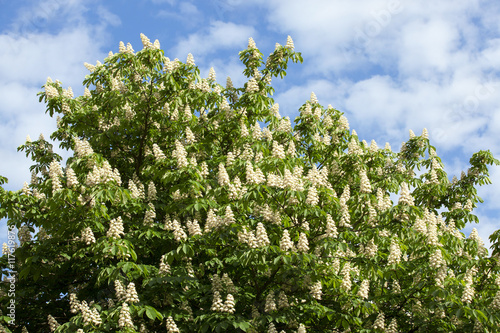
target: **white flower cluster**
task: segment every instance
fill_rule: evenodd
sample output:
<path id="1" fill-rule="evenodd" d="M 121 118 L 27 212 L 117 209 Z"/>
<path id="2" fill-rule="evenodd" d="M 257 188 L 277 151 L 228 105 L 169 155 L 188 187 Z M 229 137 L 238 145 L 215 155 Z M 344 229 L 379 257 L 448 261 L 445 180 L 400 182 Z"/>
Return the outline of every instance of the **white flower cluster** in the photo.
<path id="1" fill-rule="evenodd" d="M 55 193 L 60 190 L 62 189 L 61 183 L 59 177 L 64 175 L 61 167 L 59 163 L 55 160 L 50 163 L 49 170 L 49 177 L 51 178 L 52 182 L 52 189 L 53 193 Z"/>
<path id="2" fill-rule="evenodd" d="M 102 167 L 97 167 L 99 166 L 94 165 L 93 170 L 87 175 L 86 184 L 88 186 L 92 186 L 103 183 L 106 183 L 110 181 L 115 181 L 119 185 L 121 185 L 121 178 L 119 173 L 118 168 L 112 169 L 108 161 L 104 161 Z"/>
<path id="3" fill-rule="evenodd" d="M 22 193 L 25 195 L 31 195 L 31 192 L 32 194 L 30 187 L 29 189 L 29 184 L 26 182 L 24 182 L 22 190 Z"/>
<path id="4" fill-rule="evenodd" d="M 272 187 L 283 188 L 283 179 L 281 176 L 271 172 L 267 174 L 267 183 L 266 181 L 267 186 Z"/>
<path id="5" fill-rule="evenodd" d="M 47 98 L 49 100 L 56 97 L 59 97 L 59 92 L 57 88 L 54 85 L 50 84 L 54 82 L 52 80 L 49 76 L 44 86 L 45 94 Z"/>
<path id="6" fill-rule="evenodd" d="M 278 309 L 285 308 L 289 307 L 290 305 L 287 297 L 284 291 L 280 291 L 280 292 L 278 295 L 278 300 L 277 307 Z"/>
<path id="7" fill-rule="evenodd" d="M 166 158 L 165 154 L 163 152 L 159 146 L 155 143 L 153 145 L 153 154 L 156 160 L 161 160 Z"/>
<path id="8" fill-rule="evenodd" d="M 202 235 L 202 231 L 200 226 L 197 220 L 195 219 L 193 220 L 188 220 L 186 221 L 186 225 L 189 235 L 192 236 Z"/>
<path id="9" fill-rule="evenodd" d="M 139 199 L 137 198 L 145 199 L 144 186 L 135 176 L 135 180 L 130 178 L 128 185 L 128 189 L 130 192 L 130 194 L 133 199 Z"/>
<path id="10" fill-rule="evenodd" d="M 427 226 L 424 219 L 417 217 L 413 226 L 413 227 L 415 231 L 420 233 L 425 234 L 427 233 Z"/>
<path id="11" fill-rule="evenodd" d="M 187 239 L 187 235 L 184 230 L 180 223 L 175 219 L 172 222 L 172 229 L 175 240 L 179 242 Z"/>
<path id="12" fill-rule="evenodd" d="M 352 137 L 348 145 L 348 154 L 351 155 L 361 155 L 363 154 L 363 150 L 360 146 L 358 140 L 355 139 L 355 137 Z"/>
<path id="13" fill-rule="evenodd" d="M 301 232 L 299 236 L 299 239 L 297 245 L 297 249 L 299 252 L 306 253 L 309 251 L 309 245 L 307 237 L 305 233 L 303 232 Z"/>
<path id="14" fill-rule="evenodd" d="M 167 319 L 166 324 L 167 332 L 170 333 L 178 333 L 180 332 L 175 322 L 171 316 L 170 315 Z"/>
<path id="15" fill-rule="evenodd" d="M 322 286 L 321 281 L 317 281 L 317 282 L 313 284 L 310 288 L 310 293 L 314 299 L 321 300 L 322 292 Z"/>
<path id="16" fill-rule="evenodd" d="M 476 242 L 479 249 L 483 248 L 484 247 L 484 243 L 478 233 L 477 229 L 475 228 L 473 228 L 469 236 L 469 240 L 470 239 Z"/>
<path id="17" fill-rule="evenodd" d="M 156 187 L 153 181 L 150 181 L 149 185 L 148 183 L 147 200 L 149 201 L 153 201 L 157 199 L 157 192 Z"/>
<path id="18" fill-rule="evenodd" d="M 265 305 L 265 309 L 264 311 L 268 313 L 273 311 L 277 310 L 274 294 L 275 293 L 271 291 L 266 297 Z"/>
<path id="19" fill-rule="evenodd" d="M 442 253 L 440 249 L 436 249 L 434 253 L 429 257 L 429 267 L 432 269 L 436 270 L 443 266 L 445 263 L 443 257 L 442 258 Z"/>
<path id="20" fill-rule="evenodd" d="M 426 184 L 438 184 L 439 182 L 439 180 L 435 170 L 433 168 L 428 174 L 428 178 L 425 183 Z"/>
<path id="21" fill-rule="evenodd" d="M 77 156 L 82 158 L 83 157 L 93 154 L 93 150 L 87 140 L 83 139 L 84 140 L 80 140 L 80 139 L 75 137 L 74 140 L 75 143 L 74 150 Z"/>
<path id="22" fill-rule="evenodd" d="M 119 327 L 132 328 L 134 327 L 131 316 L 129 307 L 127 303 L 123 303 L 120 311 L 118 323 Z"/>
<path id="23" fill-rule="evenodd" d="M 111 90 L 120 91 L 121 93 L 125 93 L 129 90 L 128 89 L 123 79 L 124 78 L 117 76 L 119 77 L 112 77 L 111 80 Z M 114 121 L 116 125 L 119 125 L 119 118 L 117 117 L 115 117 Z"/>
<path id="24" fill-rule="evenodd" d="M 70 188 L 74 187 L 78 185 L 78 181 L 75 173 L 73 169 L 69 166 L 66 169 L 67 187 Z"/>
<path id="25" fill-rule="evenodd" d="M 124 301 L 126 297 L 126 291 L 123 285 L 120 280 L 115 280 L 114 283 L 116 296 L 119 301 Z"/>
<path id="26" fill-rule="evenodd" d="M 145 226 L 152 227 L 153 225 L 154 219 L 155 221 L 156 215 L 155 206 L 151 203 L 150 202 L 144 216 L 143 223 Z"/>
<path id="27" fill-rule="evenodd" d="M 469 211 L 469 212 L 473 210 L 473 205 L 471 200 L 469 199 L 467 199 L 466 204 L 464 206 L 464 210 Z"/>
<path id="28" fill-rule="evenodd" d="M 334 221 L 330 214 L 327 214 L 326 225 L 325 235 L 330 238 L 334 238 L 338 236 L 338 232 Z"/>
<path id="29" fill-rule="evenodd" d="M 360 192 L 363 193 L 371 193 L 372 190 L 370 182 L 367 176 L 366 170 L 361 170 L 360 173 Z"/>
<path id="30" fill-rule="evenodd" d="M 495 295 L 493 300 L 490 306 L 491 306 L 491 308 L 496 310 L 500 309 L 500 290 L 498 290 Z"/>
<path id="31" fill-rule="evenodd" d="M 204 160 L 200 165 L 200 169 L 199 174 L 204 178 L 209 175 L 209 171 L 207 163 Z"/>
<path id="32" fill-rule="evenodd" d="M 425 209 L 424 212 L 424 217 L 427 223 L 427 235 L 428 241 L 430 245 L 437 246 L 439 243 L 438 235 L 437 222 L 437 218 L 434 213 L 429 213 L 427 209 Z"/>
<path id="33" fill-rule="evenodd" d="M 6 255 L 10 253 L 9 246 L 8 247 L 7 243 L 3 243 L 2 248 L 2 255 Z"/>
<path id="34" fill-rule="evenodd" d="M 75 293 L 71 293 L 69 294 L 70 312 L 73 313 L 77 313 L 80 309 L 80 304 L 77 298 Z"/>
<path id="35" fill-rule="evenodd" d="M 291 170 L 285 169 L 284 174 L 283 180 L 279 182 L 282 183 L 282 187 L 286 188 L 292 191 L 303 191 L 304 187 L 302 179 L 303 168 L 301 167 L 295 167 L 292 174 Z"/>
<path id="36" fill-rule="evenodd" d="M 388 209 L 392 206 L 392 202 L 389 195 L 384 195 L 384 193 L 381 188 L 378 188 L 377 191 L 377 201 L 376 208 L 380 211 L 384 211 Z"/>
<path id="37" fill-rule="evenodd" d="M 210 232 L 213 229 L 217 228 L 221 226 L 223 222 L 221 217 L 217 216 L 215 212 L 212 208 L 210 208 L 207 214 L 207 219 L 205 224 L 204 231 L 206 233 Z"/>
<path id="38" fill-rule="evenodd" d="M 92 230 L 90 227 L 86 227 L 86 228 L 82 230 L 81 236 L 81 240 L 87 244 L 85 245 L 89 245 L 96 242 L 93 231 Z"/>
<path id="39" fill-rule="evenodd" d="M 255 122 L 254 125 L 251 126 L 252 138 L 255 140 L 260 140 L 262 136 L 262 134 L 260 126 L 258 122 Z"/>
<path id="40" fill-rule="evenodd" d="M 47 320 L 48 318 L 48 322 L 51 332 L 53 332 L 61 325 L 52 317 L 54 316 L 48 315 Z"/>
<path id="41" fill-rule="evenodd" d="M 374 329 L 385 330 L 385 317 L 383 312 L 379 312 L 379 313 L 372 327 Z"/>
<path id="42" fill-rule="evenodd" d="M 273 142 L 273 135 L 272 131 L 270 131 L 268 127 L 264 127 L 262 131 L 262 135 L 266 140 L 271 142 L 272 140 Z"/>
<path id="43" fill-rule="evenodd" d="M 195 63 L 193 55 L 190 53 L 188 53 L 186 61 L 186 64 L 191 66 L 195 66 Z"/>
<path id="44" fill-rule="evenodd" d="M 258 166 L 253 166 L 251 161 L 248 161 L 246 165 L 246 180 L 248 184 L 261 184 L 265 182 L 266 180 L 265 176 Z"/>
<path id="45" fill-rule="evenodd" d="M 289 117 L 288 116 L 281 119 L 278 127 L 275 131 L 280 132 L 291 133 L 293 129 L 292 128 L 291 121 Z M 291 142 L 293 142 L 292 140 Z"/>
<path id="46" fill-rule="evenodd" d="M 37 238 L 39 241 L 43 241 L 47 239 L 50 239 L 51 237 L 46 231 L 43 227 L 40 227 L 38 232 L 37 234 Z"/>
<path id="47" fill-rule="evenodd" d="M 331 184 L 328 181 L 328 168 L 325 166 L 320 170 L 317 169 L 316 165 L 313 165 L 311 169 L 308 172 L 306 179 L 311 182 L 314 186 L 318 187 L 322 186 L 324 187 L 331 188 Z M 300 175 L 302 172 L 302 170 L 300 170 Z"/>
<path id="48" fill-rule="evenodd" d="M 231 201 L 232 200 L 242 199 L 243 196 L 247 191 L 246 187 L 242 185 L 241 181 L 240 181 L 239 177 L 236 176 L 233 181 L 229 184 L 228 189 L 228 197 Z"/>
<path id="49" fill-rule="evenodd" d="M 396 333 L 400 332 L 398 330 L 397 320 L 394 318 L 393 318 L 387 328 L 386 332 L 389 333 Z"/>
<path id="50" fill-rule="evenodd" d="M 183 145 L 177 140 L 175 142 L 175 148 L 172 155 L 176 160 L 177 162 L 177 166 L 179 169 L 184 168 L 188 166 L 187 153 Z"/>
<path id="51" fill-rule="evenodd" d="M 132 282 L 131 281 L 128 285 L 124 296 L 125 302 L 130 303 L 135 303 L 139 302 L 139 300 L 138 295 L 135 286 L 136 285 Z"/>
<path id="52" fill-rule="evenodd" d="M 160 44 L 158 40 L 157 41 L 156 39 L 154 43 L 151 43 L 149 38 L 147 37 L 142 33 L 141 32 L 140 37 L 143 45 L 143 49 L 158 49 L 160 48 Z"/>
<path id="53" fill-rule="evenodd" d="M 19 228 L 18 237 L 21 245 L 22 245 L 27 242 L 31 241 L 32 237 L 28 226 L 26 225 L 24 225 Z"/>
<path id="54" fill-rule="evenodd" d="M 300 116 L 303 117 L 304 117 L 312 115 L 312 108 L 310 103 L 308 102 L 306 102 L 306 104 L 305 108 L 301 108 L 300 111 Z"/>
<path id="55" fill-rule="evenodd" d="M 249 247 L 253 248 L 257 248 L 267 246 L 271 243 L 270 242 L 266 230 L 263 224 L 259 222 L 256 229 L 255 234 L 253 231 L 249 231 L 243 226 L 243 231 L 238 233 L 238 239 L 240 243 L 246 243 Z"/>
<path id="56" fill-rule="evenodd" d="M 370 239 L 366 245 L 359 251 L 364 254 L 369 258 L 372 258 L 376 255 L 378 251 L 378 247 L 375 243 L 373 239 Z"/>
<path id="57" fill-rule="evenodd" d="M 257 92 L 259 91 L 259 87 L 257 82 L 255 78 L 251 78 L 247 83 L 246 88 L 246 92 L 251 93 Z"/>
<path id="58" fill-rule="evenodd" d="M 313 206 L 317 206 L 319 202 L 319 196 L 316 188 L 314 185 L 309 188 L 306 199 L 306 204 Z"/>
<path id="59" fill-rule="evenodd" d="M 256 232 L 256 239 L 257 247 L 261 247 L 268 246 L 270 243 L 266 230 L 264 226 L 260 221 L 257 225 Z"/>
<path id="60" fill-rule="evenodd" d="M 124 231 L 123 222 L 121 217 L 117 217 L 117 218 L 111 220 L 109 229 L 106 236 L 114 239 L 118 239 L 121 238 L 121 235 L 124 235 Z"/>
<path id="61" fill-rule="evenodd" d="M 394 281 L 393 281 L 392 285 L 392 289 L 395 294 L 400 294 L 401 292 L 401 287 L 398 281 L 396 280 Z"/>
<path id="62" fill-rule="evenodd" d="M 273 141 L 272 146 L 272 157 L 280 159 L 285 159 L 286 157 L 285 151 L 283 145 L 282 145 L 276 141 Z"/>
<path id="63" fill-rule="evenodd" d="M 464 303 L 470 303 L 474 297 L 475 291 L 473 285 L 473 277 L 476 275 L 478 270 L 477 267 L 473 266 L 472 268 L 468 269 L 464 278 L 465 286 L 462 296 L 461 301 Z"/>
<path id="64" fill-rule="evenodd" d="M 461 302 L 466 303 L 471 303 L 474 297 L 475 293 L 474 286 L 473 288 L 472 281 L 472 277 L 468 282 L 466 278 L 466 284 L 463 291 L 461 299 Z"/>
<path id="65" fill-rule="evenodd" d="M 230 184 L 230 179 L 228 174 L 225 168 L 224 164 L 220 163 L 219 166 L 218 178 L 218 182 L 220 186 L 225 186 Z"/>
<path id="66" fill-rule="evenodd" d="M 349 185 L 346 185 L 342 194 L 339 200 L 341 215 L 342 213 L 341 218 L 339 222 L 339 226 L 342 227 L 351 227 L 350 222 L 350 217 L 349 208 L 347 204 L 348 199 L 349 201 L 350 195 L 350 190 Z"/>
<path id="67" fill-rule="evenodd" d="M 370 280 L 367 279 L 363 280 L 358 290 L 357 296 L 358 296 L 364 299 L 367 299 L 369 294 L 369 281 Z"/>
<path id="68" fill-rule="evenodd" d="M 225 302 L 222 302 L 221 296 L 219 291 L 217 289 L 215 292 L 214 290 L 213 300 L 211 308 L 211 310 L 215 312 L 219 312 L 234 313 L 235 311 L 235 303 L 234 296 L 230 293 L 227 294 Z"/>
<path id="69" fill-rule="evenodd" d="M 82 301 L 79 308 L 82 313 L 82 316 L 84 325 L 98 325 L 102 324 L 102 320 L 96 308 L 95 307 L 91 310 L 86 301 Z"/>
<path id="70" fill-rule="evenodd" d="M 189 126 L 187 126 L 185 131 L 186 141 L 187 144 L 191 144 L 196 142 L 196 140 L 195 136 L 191 130 Z"/>
<path id="71" fill-rule="evenodd" d="M 158 274 L 161 275 L 170 275 L 171 271 L 170 265 L 168 264 L 167 257 L 166 255 L 162 255 L 160 262 Z"/>
<path id="72" fill-rule="evenodd" d="M 346 291 L 349 292 L 352 286 L 352 285 L 350 273 L 351 271 L 350 263 L 351 262 L 347 261 L 345 262 L 340 275 L 344 278 L 343 279 L 341 283 L 341 288 Z"/>
<path id="73" fill-rule="evenodd" d="M 287 38 L 287 42 L 285 46 L 285 48 L 286 48 L 292 51 L 294 50 L 294 44 L 292 39 L 289 35 Z"/>
<path id="74" fill-rule="evenodd" d="M 278 333 L 278 331 L 276 329 L 275 325 L 271 322 L 268 327 L 267 333 Z"/>
<path id="75" fill-rule="evenodd" d="M 401 250 L 398 242 L 396 238 L 392 238 L 391 240 L 389 256 L 388 257 L 388 265 L 391 265 L 400 263 L 401 259 Z"/>
<path id="76" fill-rule="evenodd" d="M 225 209 L 225 214 L 222 220 L 222 225 L 227 226 L 228 226 L 235 222 L 235 217 L 230 205 L 227 205 Z"/>
<path id="77" fill-rule="evenodd" d="M 414 204 L 414 200 L 410 193 L 407 182 L 406 184 L 404 181 L 401 185 L 400 197 L 398 203 L 398 204 L 403 205 L 413 206 Z"/>
<path id="78" fill-rule="evenodd" d="M 281 251 L 287 252 L 292 250 L 294 249 L 294 245 L 290 238 L 289 231 L 285 229 L 283 232 L 283 235 L 280 242 L 280 247 Z"/>

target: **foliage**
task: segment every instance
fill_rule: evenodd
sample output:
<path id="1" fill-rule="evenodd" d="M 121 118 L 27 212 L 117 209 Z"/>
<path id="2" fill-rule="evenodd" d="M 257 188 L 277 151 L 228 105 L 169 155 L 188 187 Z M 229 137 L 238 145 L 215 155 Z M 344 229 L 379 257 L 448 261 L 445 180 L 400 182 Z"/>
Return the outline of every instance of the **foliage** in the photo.
<path id="1" fill-rule="evenodd" d="M 208 78 L 202 78 L 190 54 L 186 63 L 166 58 L 159 46 L 141 35 L 144 47 L 139 53 L 121 43 L 119 53 L 109 55 L 103 64 L 86 65 L 91 72 L 84 80 L 85 95 L 74 98 L 72 90 L 48 79 L 40 96 L 50 115 L 60 114 L 57 131 L 50 137 L 74 153 L 61 168 L 61 159 L 43 137 L 19 147 L 34 160 L 32 181 L 17 192 L 0 190 L 0 215 L 19 230 L 20 247 L 3 249 L 15 255 L 16 312 L 15 325 L 4 325 L 7 331 L 52 332 L 279 332 L 406 332 L 495 331 L 500 323 L 500 277 L 497 257 L 489 257 L 475 229 L 467 239 L 460 231 L 468 222 L 479 222 L 472 211 L 480 199 L 474 186 L 489 183 L 487 165 L 498 164 L 489 151 L 476 152 L 470 160 L 471 168 L 458 179 L 449 180 L 425 130 L 420 137 L 412 133 L 398 153 L 359 140 L 340 111 L 319 105 L 315 95 L 303 104 L 293 126 L 288 117 L 281 117 L 272 97 L 271 77 L 284 77 L 289 62 L 303 62 L 290 39 L 265 60 L 252 39 L 240 56 L 248 82 L 236 89 L 228 78 L 226 88 L 217 83 L 212 69 Z M 3 275 L 11 272 L 6 254 L 0 259 Z M 4 315 L 10 299 L 6 292 L 1 295 Z"/>

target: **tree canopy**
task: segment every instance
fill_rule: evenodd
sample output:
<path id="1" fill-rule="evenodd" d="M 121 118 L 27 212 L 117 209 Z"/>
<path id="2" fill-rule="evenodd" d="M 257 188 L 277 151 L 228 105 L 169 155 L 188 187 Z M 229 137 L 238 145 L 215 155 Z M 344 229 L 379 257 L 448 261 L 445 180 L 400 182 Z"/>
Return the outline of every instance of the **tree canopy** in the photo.
<path id="1" fill-rule="evenodd" d="M 470 332 L 496 332 L 500 324 L 500 268 L 496 254 L 490 257 L 475 229 L 467 237 L 460 231 L 467 223 L 479 221 L 472 211 L 480 201 L 475 187 L 488 183 L 488 165 L 499 164 L 488 150 L 473 154 L 469 169 L 458 178 L 449 179 L 425 129 L 420 136 L 411 133 L 398 152 L 359 139 L 340 110 L 320 105 L 314 93 L 300 108 L 298 118 L 281 117 L 278 104 L 273 99 L 272 77 L 285 77 L 289 62 L 303 62 L 290 37 L 285 46 L 279 45 L 265 60 L 252 38 L 240 55 L 247 83 L 237 89 L 229 77 L 225 86 L 217 83 L 214 69 L 203 79 L 191 53 L 184 62 L 166 57 L 159 44 L 142 35 L 143 49 L 137 52 L 120 42 L 119 50 L 95 65 L 85 64 L 90 72 L 83 81 L 85 93 L 75 98 L 71 89 L 49 78 L 39 94 L 50 116 L 58 115 L 58 128 L 50 137 L 72 153 L 65 163 L 43 136 L 18 148 L 33 160 L 31 182 L 18 191 L 7 191 L 0 187 L 0 217 L 7 217 L 9 228 L 18 228 L 19 245 L 4 244 L 0 265 L 5 276 L 1 297 L 3 330 L 9 332 Z M 8 316 L 13 298 L 16 317 Z"/>

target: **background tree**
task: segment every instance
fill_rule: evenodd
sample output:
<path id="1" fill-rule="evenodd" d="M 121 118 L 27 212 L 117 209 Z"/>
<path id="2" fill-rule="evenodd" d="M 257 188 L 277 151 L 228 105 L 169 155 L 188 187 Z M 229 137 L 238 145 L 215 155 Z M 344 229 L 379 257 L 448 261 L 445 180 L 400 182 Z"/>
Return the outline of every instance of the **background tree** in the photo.
<path id="1" fill-rule="evenodd" d="M 61 114 L 56 132 L 50 137 L 74 153 L 63 168 L 50 143 L 41 137 L 18 148 L 34 160 L 32 181 L 17 192 L 1 190 L 0 216 L 19 229 L 19 248 L 4 247 L 4 253 L 14 251 L 16 273 L 16 319 L 13 325 L 4 325 L 6 331 L 53 332 L 244 332 L 341 332 L 495 331 L 500 323 L 500 278 L 497 257 L 489 257 L 475 229 L 467 239 L 459 230 L 478 219 L 471 212 L 480 200 L 474 186 L 489 183 L 487 166 L 499 162 L 486 150 L 472 155 L 470 170 L 450 182 L 424 128 L 421 137 L 411 133 L 399 152 L 360 140 L 340 111 L 319 105 L 314 92 L 302 107 L 294 126 L 288 117 L 282 117 L 272 97 L 271 77 L 285 76 L 288 62 L 302 62 L 289 37 L 285 46 L 278 45 L 265 61 L 252 39 L 240 56 L 248 82 L 236 89 L 228 77 L 225 88 L 216 82 L 214 69 L 203 79 L 190 54 L 185 63 L 167 58 L 158 44 L 141 35 L 144 49 L 136 53 L 129 44 L 120 43 L 118 54 L 110 53 L 103 64 L 85 66 L 92 72 L 84 79 L 85 95 L 74 98 L 72 90 L 48 79 L 40 96 L 50 115 Z M 10 301 L 7 280 L 2 298 L 4 316 Z M 11 271 L 6 254 L 0 260 L 4 275 Z"/>

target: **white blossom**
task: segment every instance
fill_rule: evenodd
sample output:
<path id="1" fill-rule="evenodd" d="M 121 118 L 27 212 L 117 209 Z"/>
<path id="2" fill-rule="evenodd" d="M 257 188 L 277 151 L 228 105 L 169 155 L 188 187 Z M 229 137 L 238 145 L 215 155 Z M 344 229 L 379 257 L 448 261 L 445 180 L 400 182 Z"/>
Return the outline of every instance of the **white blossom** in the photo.
<path id="1" fill-rule="evenodd" d="M 168 333 L 178 333 L 180 332 L 175 322 L 171 316 L 170 315 L 167 319 L 166 324 L 166 328 Z"/>
<path id="2" fill-rule="evenodd" d="M 396 264 L 400 263 L 401 259 L 401 252 L 399 244 L 396 238 L 392 238 L 390 246 L 390 252 L 388 258 L 388 263 L 389 265 Z"/>
<path id="3" fill-rule="evenodd" d="M 317 281 L 316 283 L 312 285 L 310 289 L 310 293 L 314 299 L 321 300 L 322 292 L 322 286 L 321 281 Z"/>
<path id="4" fill-rule="evenodd" d="M 315 186 L 311 186 L 308 191 L 307 197 L 306 200 L 306 204 L 313 206 L 317 206 L 319 202 L 319 198 L 317 190 Z"/>
<path id="5" fill-rule="evenodd" d="M 304 252 L 304 253 L 308 252 L 309 248 L 308 240 L 306 234 L 302 232 L 301 232 L 299 236 L 299 240 L 297 246 L 297 250 L 300 252 Z"/>
<path id="6" fill-rule="evenodd" d="M 377 329 L 384 330 L 385 328 L 385 317 L 383 312 L 379 312 L 379 313 L 373 325 L 373 329 Z"/>
<path id="7" fill-rule="evenodd" d="M 288 230 L 285 229 L 283 232 L 283 235 L 280 242 L 280 249 L 285 252 L 292 250 L 294 246 L 292 241 L 291 241 Z"/>
<path id="8" fill-rule="evenodd" d="M 364 280 L 363 280 L 359 288 L 357 295 L 362 298 L 365 299 L 369 298 L 368 297 L 369 291 L 369 281 L 370 280 L 366 279 Z"/>
<path id="9" fill-rule="evenodd" d="M 271 292 L 266 296 L 265 306 L 265 310 L 264 311 L 269 313 L 270 312 L 274 311 L 277 309 L 276 306 L 274 294 L 275 293 Z"/>
<path id="10" fill-rule="evenodd" d="M 82 241 L 86 243 L 86 245 L 89 245 L 96 242 L 93 231 L 92 230 L 90 227 L 86 227 L 86 228 L 82 230 L 82 232 L 81 237 Z"/>
<path id="11" fill-rule="evenodd" d="M 118 323 L 119 327 L 132 328 L 134 327 L 134 325 L 131 318 L 130 311 L 130 310 L 127 303 L 123 303 L 120 311 Z"/>
<path id="12" fill-rule="evenodd" d="M 117 218 L 111 220 L 109 229 L 106 236 L 114 239 L 118 239 L 121 238 L 121 235 L 124 235 L 124 231 L 123 222 L 121 217 L 117 217 Z"/>

